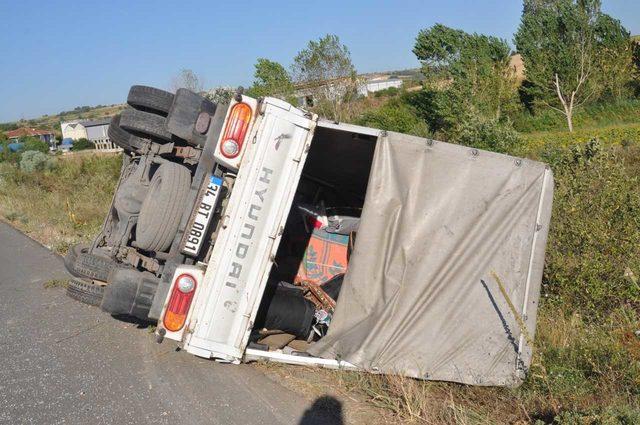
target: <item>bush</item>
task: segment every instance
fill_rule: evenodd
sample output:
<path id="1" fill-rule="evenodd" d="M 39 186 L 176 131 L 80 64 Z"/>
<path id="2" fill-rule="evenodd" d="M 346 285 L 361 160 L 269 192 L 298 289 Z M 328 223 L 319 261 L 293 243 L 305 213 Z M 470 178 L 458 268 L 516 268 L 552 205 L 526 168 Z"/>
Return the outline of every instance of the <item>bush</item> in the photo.
<path id="1" fill-rule="evenodd" d="M 4 162 L 17 163 L 20 158 L 20 152 L 13 152 L 9 147 L 10 142 L 6 140 L 0 142 L 0 162 Z"/>
<path id="2" fill-rule="evenodd" d="M 366 112 L 356 120 L 356 124 L 386 130 L 426 137 L 429 135 L 429 129 L 426 123 L 418 116 L 413 108 L 399 100 L 393 99 L 378 109 Z"/>
<path id="3" fill-rule="evenodd" d="M 385 89 L 374 92 L 374 97 L 378 98 L 381 97 L 393 97 L 399 94 L 401 91 L 399 88 L 395 87 L 390 87 Z"/>
<path id="4" fill-rule="evenodd" d="M 95 146 L 92 142 L 85 138 L 81 138 L 73 142 L 73 144 L 71 150 L 73 151 L 77 151 L 90 149 L 94 149 L 96 147 Z"/>
<path id="5" fill-rule="evenodd" d="M 25 172 L 29 173 L 37 171 L 51 170 L 54 166 L 55 160 L 44 153 L 37 151 L 30 150 L 22 153 L 20 161 L 20 169 Z"/>
<path id="6" fill-rule="evenodd" d="M 49 152 L 49 145 L 45 142 L 41 141 L 39 138 L 31 137 L 27 137 L 21 140 L 24 146 L 23 148 L 25 152 L 28 151 L 36 151 L 41 152 L 45 154 Z"/>
<path id="7" fill-rule="evenodd" d="M 575 146 L 570 149 L 556 149 L 544 153 L 542 159 L 550 164 L 555 173 L 556 187 L 544 278 L 544 289 L 550 301 L 571 311 L 579 311 L 591 318 L 597 319 L 610 313 L 616 307 L 625 305 L 640 309 L 640 178 L 636 170 L 626 164 L 640 164 L 640 155 L 637 149 L 618 147 L 603 148 L 600 143 L 593 141 L 582 146 Z"/>
<path id="8" fill-rule="evenodd" d="M 514 151 L 515 147 L 522 143 L 522 139 L 514 129 L 509 121 L 500 121 L 494 118 L 490 119 L 485 118 L 479 114 L 471 111 L 465 118 L 461 118 L 449 135 L 451 141 L 467 146 L 503 153 Z"/>

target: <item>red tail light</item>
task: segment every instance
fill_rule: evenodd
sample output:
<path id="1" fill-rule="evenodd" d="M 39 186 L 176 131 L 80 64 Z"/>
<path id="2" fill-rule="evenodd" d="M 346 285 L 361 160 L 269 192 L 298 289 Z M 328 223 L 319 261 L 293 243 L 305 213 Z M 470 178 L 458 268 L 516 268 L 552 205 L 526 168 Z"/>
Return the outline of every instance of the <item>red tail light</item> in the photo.
<path id="1" fill-rule="evenodd" d="M 187 273 L 179 275 L 174 284 L 169 302 L 166 309 L 163 320 L 164 327 L 169 331 L 176 332 L 182 329 L 185 323 L 191 302 L 195 293 L 197 283 L 195 278 Z"/>
<path id="2" fill-rule="evenodd" d="M 252 109 L 247 103 L 237 103 L 232 108 L 228 116 L 227 122 L 220 145 L 220 152 L 227 158 L 235 158 L 241 151 L 246 135 L 252 115 Z"/>

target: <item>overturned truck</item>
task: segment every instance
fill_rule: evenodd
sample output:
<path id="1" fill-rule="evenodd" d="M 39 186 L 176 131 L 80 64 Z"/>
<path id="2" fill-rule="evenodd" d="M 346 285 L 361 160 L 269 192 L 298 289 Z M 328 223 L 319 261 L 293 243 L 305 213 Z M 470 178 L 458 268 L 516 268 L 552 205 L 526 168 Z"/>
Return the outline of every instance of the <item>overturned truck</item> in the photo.
<path id="1" fill-rule="evenodd" d="M 229 104 L 216 104 L 183 88 L 174 94 L 143 86 L 132 86 L 127 100 L 130 107 L 111 120 L 109 138 L 124 150 L 121 176 L 102 230 L 89 245 L 75 246 L 66 257 L 66 266 L 75 277 L 68 288 L 68 295 L 114 315 L 126 315 L 157 322 L 156 338 L 178 340 L 189 354 L 231 363 L 261 359 L 297 364 L 344 368 L 479 385 L 518 385 L 525 377 L 530 364 L 553 191 L 553 176 L 548 166 L 538 162 L 402 134 L 328 121 L 274 98 L 253 99 L 238 92 Z"/>

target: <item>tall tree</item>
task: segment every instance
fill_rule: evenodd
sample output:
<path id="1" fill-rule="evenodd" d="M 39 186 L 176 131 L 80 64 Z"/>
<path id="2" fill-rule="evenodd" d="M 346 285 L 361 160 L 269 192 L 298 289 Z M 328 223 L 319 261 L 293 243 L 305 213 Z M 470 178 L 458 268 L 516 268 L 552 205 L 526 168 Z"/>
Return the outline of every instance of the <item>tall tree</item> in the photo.
<path id="1" fill-rule="evenodd" d="M 255 66 L 254 80 L 253 84 L 247 92 L 254 97 L 269 96 L 275 96 L 286 100 L 292 96 L 294 88 L 290 75 L 280 63 L 263 58 L 259 58 Z"/>
<path id="2" fill-rule="evenodd" d="M 337 35 L 327 35 L 318 40 L 309 42 L 306 49 L 299 52 L 294 59 L 292 67 L 292 72 L 300 91 L 310 93 L 313 98 L 314 105 L 321 114 L 338 121 L 342 118 L 345 111 L 345 98 L 355 93 L 357 86 L 356 72 L 352 62 L 349 50 L 339 39 Z"/>
<path id="3" fill-rule="evenodd" d="M 196 93 L 202 92 L 204 88 L 204 83 L 201 77 L 196 74 L 193 70 L 189 69 L 182 69 L 179 74 L 172 79 L 172 89 L 175 91 L 180 88 L 185 88 L 192 91 Z"/>
<path id="4" fill-rule="evenodd" d="M 618 21 L 601 12 L 601 0 L 525 0 L 521 23 L 515 37 L 515 42 L 518 52 L 522 54 L 527 81 L 525 88 L 536 102 L 562 113 L 566 118 L 569 131 L 573 131 L 573 116 L 576 109 L 587 102 L 598 97 L 602 92 L 604 78 L 609 81 L 621 75 L 619 66 L 605 66 L 606 58 L 619 60 L 618 55 L 622 46 L 629 41 L 628 33 Z"/>
<path id="5" fill-rule="evenodd" d="M 506 109 L 516 104 L 516 87 L 515 74 L 509 65 L 511 51 L 506 41 L 495 37 L 469 33 L 437 24 L 418 33 L 413 51 L 422 64 L 422 71 L 426 78 L 427 88 L 437 92 L 443 112 L 444 124 L 454 125 L 470 107 L 487 118 L 500 119 Z"/>

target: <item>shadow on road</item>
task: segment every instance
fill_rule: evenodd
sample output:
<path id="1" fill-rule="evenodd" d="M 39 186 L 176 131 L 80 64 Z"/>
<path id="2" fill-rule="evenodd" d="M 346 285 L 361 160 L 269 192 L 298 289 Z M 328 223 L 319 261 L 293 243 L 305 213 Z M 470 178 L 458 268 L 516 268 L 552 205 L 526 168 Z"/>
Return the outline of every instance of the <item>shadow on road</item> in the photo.
<path id="1" fill-rule="evenodd" d="M 152 321 L 139 319 L 135 317 L 127 315 L 119 314 L 115 314 L 110 316 L 119 321 L 120 321 L 136 325 L 136 329 L 146 329 L 150 326 L 155 326 L 156 322 Z"/>
<path id="2" fill-rule="evenodd" d="M 344 421 L 341 402 L 335 398 L 330 396 L 322 396 L 315 400 L 312 406 L 305 411 L 298 425 L 344 425 Z"/>

